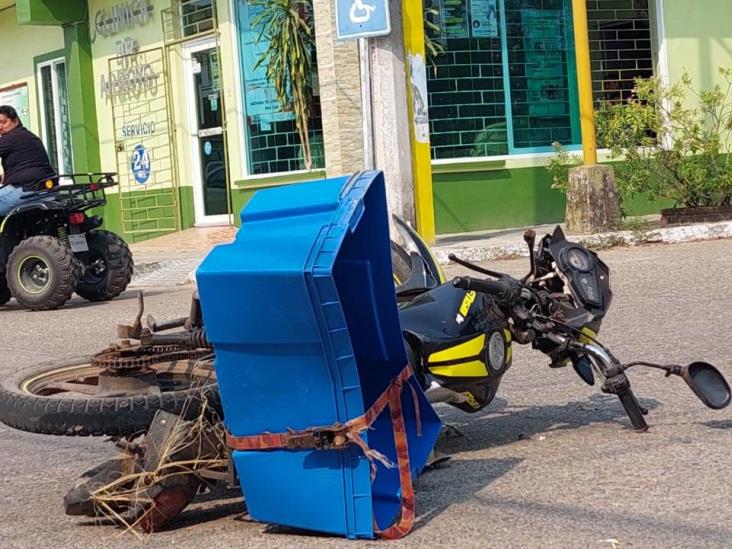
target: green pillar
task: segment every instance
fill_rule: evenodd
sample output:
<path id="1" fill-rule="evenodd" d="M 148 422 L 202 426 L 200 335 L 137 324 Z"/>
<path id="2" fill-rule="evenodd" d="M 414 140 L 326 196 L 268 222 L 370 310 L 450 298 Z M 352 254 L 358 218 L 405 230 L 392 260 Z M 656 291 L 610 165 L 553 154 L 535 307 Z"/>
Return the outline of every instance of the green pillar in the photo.
<path id="1" fill-rule="evenodd" d="M 17 21 L 19 25 L 44 25 L 55 26 L 63 23 L 80 20 L 86 17 L 87 9 L 86 0 L 17 0 L 16 5 Z"/>
<path id="2" fill-rule="evenodd" d="M 97 123 L 95 93 L 97 88 L 95 84 L 89 27 L 87 21 L 78 21 L 63 25 L 64 35 L 66 65 L 74 167 L 74 172 L 97 172 L 101 170 L 99 137 Z"/>

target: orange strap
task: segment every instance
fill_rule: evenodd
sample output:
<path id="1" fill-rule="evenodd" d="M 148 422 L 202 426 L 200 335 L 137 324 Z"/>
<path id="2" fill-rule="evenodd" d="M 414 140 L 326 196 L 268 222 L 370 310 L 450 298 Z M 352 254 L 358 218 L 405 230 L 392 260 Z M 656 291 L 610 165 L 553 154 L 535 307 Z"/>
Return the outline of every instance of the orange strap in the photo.
<path id="1" fill-rule="evenodd" d="M 384 530 L 380 530 L 375 525 L 375 530 L 379 537 L 386 539 L 399 539 L 410 533 L 415 517 L 415 503 L 408 449 L 407 433 L 401 403 L 401 396 L 404 386 L 413 375 L 412 368 L 408 364 L 395 378 L 365 414 L 342 424 L 310 428 L 300 431 L 291 430 L 285 433 L 266 433 L 259 435 L 236 437 L 227 432 L 226 437 L 227 444 L 231 449 L 243 451 L 277 449 L 346 449 L 351 443 L 360 447 L 372 465 L 372 482 L 376 472 L 375 460 L 390 468 L 395 466 L 386 456 L 379 452 L 369 448 L 361 436 L 362 432 L 369 429 L 386 407 L 390 408 L 401 488 L 401 514 L 393 525 Z M 417 435 L 421 437 L 421 424 L 418 395 L 414 387 L 409 385 L 414 401 L 416 417 Z"/>

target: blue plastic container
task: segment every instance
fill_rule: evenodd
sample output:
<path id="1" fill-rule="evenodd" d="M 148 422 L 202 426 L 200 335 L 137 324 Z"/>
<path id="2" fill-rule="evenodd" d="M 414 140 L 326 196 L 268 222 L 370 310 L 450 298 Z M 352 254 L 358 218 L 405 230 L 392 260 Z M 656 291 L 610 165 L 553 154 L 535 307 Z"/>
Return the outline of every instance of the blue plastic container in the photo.
<path id="1" fill-rule="evenodd" d="M 346 422 L 363 414 L 407 364 L 393 286 L 384 177 L 380 171 L 257 192 L 241 214 L 242 227 L 232 244 L 215 247 L 196 272 L 207 333 L 216 350 L 216 368 L 227 428 L 234 436 L 258 435 Z M 371 465 L 359 448 L 352 446 L 345 450 L 281 450 L 234 452 L 234 460 L 250 514 L 255 520 L 357 538 L 373 538 L 377 527 L 384 530 L 399 516 L 401 505 L 399 471 L 377 464 L 377 477 L 371 482 Z M 412 475 L 420 473 L 439 433 L 440 421 L 414 378 L 409 381 L 418 391 L 422 434 L 418 437 L 413 393 L 405 386 L 401 399 L 407 430 Z M 396 462 L 392 424 L 388 407 L 363 437 L 369 446 Z"/>

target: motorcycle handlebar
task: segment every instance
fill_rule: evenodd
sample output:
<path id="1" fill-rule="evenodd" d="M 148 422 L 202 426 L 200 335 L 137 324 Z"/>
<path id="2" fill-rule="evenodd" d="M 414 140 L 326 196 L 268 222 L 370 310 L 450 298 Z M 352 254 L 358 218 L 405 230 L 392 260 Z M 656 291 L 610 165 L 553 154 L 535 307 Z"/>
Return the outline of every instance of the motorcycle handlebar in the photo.
<path id="1" fill-rule="evenodd" d="M 507 278 L 503 278 L 495 281 L 491 280 L 481 280 L 470 277 L 455 277 L 453 280 L 453 286 L 466 290 L 472 290 L 494 296 L 499 301 L 505 303 L 509 303 L 518 298 L 521 294 L 522 285 L 518 282 Z"/>
<path id="2" fill-rule="evenodd" d="M 630 420 L 634 430 L 639 431 L 644 431 L 648 429 L 648 427 L 639 404 L 638 403 L 634 394 L 630 389 L 626 389 L 618 394 L 620 401 Z"/>

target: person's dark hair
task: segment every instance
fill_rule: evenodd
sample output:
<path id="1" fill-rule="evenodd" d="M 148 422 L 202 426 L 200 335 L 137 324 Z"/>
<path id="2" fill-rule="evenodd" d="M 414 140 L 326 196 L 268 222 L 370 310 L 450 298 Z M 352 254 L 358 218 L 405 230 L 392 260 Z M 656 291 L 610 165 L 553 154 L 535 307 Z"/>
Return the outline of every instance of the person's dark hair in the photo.
<path id="1" fill-rule="evenodd" d="M 15 108 L 9 105 L 2 105 L 0 108 L 0 114 L 5 116 L 11 120 L 20 122 L 18 114 Z"/>

